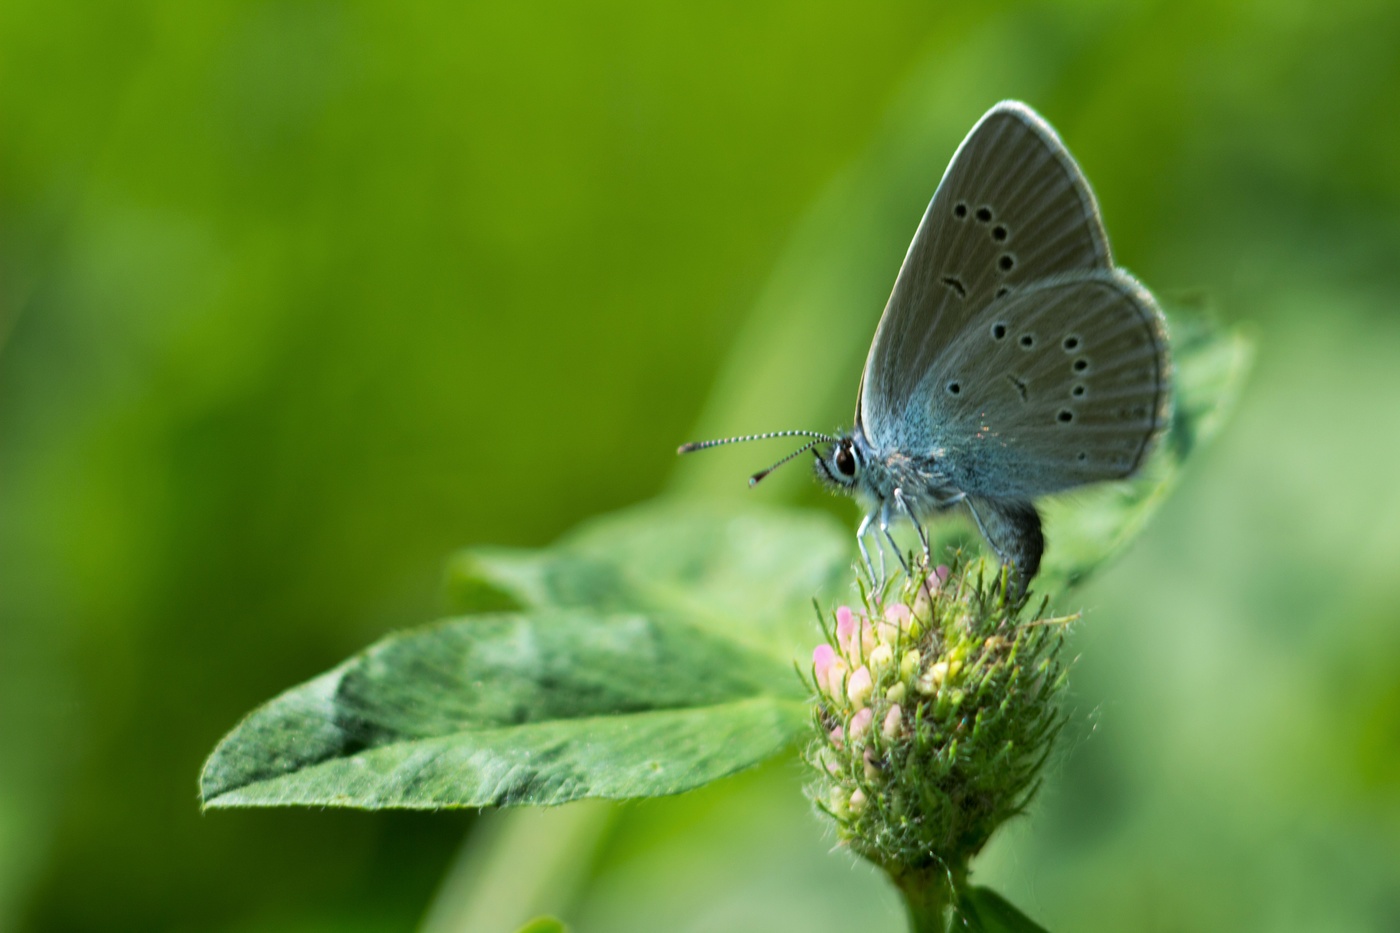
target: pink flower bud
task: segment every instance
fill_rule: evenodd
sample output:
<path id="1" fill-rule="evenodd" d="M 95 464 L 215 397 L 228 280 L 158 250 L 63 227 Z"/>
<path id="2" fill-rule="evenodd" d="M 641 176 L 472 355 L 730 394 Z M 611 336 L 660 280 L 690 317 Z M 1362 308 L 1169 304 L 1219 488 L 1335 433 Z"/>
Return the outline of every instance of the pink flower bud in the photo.
<path id="1" fill-rule="evenodd" d="M 872 725 L 874 715 L 872 710 L 868 707 L 864 707 L 853 716 L 850 723 L 849 734 L 852 741 L 860 742 L 868 734 Z"/>
<path id="2" fill-rule="evenodd" d="M 849 657 L 853 654 L 851 642 L 856 629 L 856 622 L 851 609 L 846 606 L 841 606 L 836 610 L 837 630 L 837 640 L 842 653 Z"/>
<path id="3" fill-rule="evenodd" d="M 888 739 L 892 739 L 898 734 L 902 721 L 902 711 L 900 705 L 896 703 L 890 707 L 883 721 L 881 729 L 882 734 Z"/>
<path id="4" fill-rule="evenodd" d="M 842 726 L 837 726 L 830 731 L 829 736 L 833 745 L 838 749 L 842 747 L 844 735 Z"/>
<path id="5" fill-rule="evenodd" d="M 871 621 L 867 619 L 863 623 L 861 627 L 861 641 L 862 657 L 868 657 L 877 645 L 878 641 L 875 628 Z"/>
<path id="6" fill-rule="evenodd" d="M 910 608 L 902 603 L 894 603 L 886 607 L 882 621 L 878 625 L 878 632 L 880 640 L 886 644 L 893 645 L 897 643 L 902 633 L 910 633 L 912 614 Z"/>
<path id="7" fill-rule="evenodd" d="M 815 679 L 818 689 L 826 692 L 828 681 L 828 673 L 836 659 L 835 650 L 828 644 L 824 643 L 817 646 L 813 652 L 813 664 Z"/>
<path id="8" fill-rule="evenodd" d="M 950 568 L 946 565 L 938 565 L 934 570 L 928 573 L 919 589 L 915 600 L 914 611 L 917 616 L 927 612 L 934 595 L 951 574 Z"/>

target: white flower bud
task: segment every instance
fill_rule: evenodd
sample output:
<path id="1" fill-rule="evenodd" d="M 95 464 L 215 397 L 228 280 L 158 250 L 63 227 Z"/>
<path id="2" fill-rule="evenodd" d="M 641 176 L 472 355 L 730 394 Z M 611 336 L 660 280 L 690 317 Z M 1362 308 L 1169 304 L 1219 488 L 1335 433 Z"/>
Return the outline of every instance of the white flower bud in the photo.
<path id="1" fill-rule="evenodd" d="M 878 644 L 870 654 L 867 661 L 867 666 L 872 676 L 877 679 L 881 673 L 893 663 L 894 659 L 893 651 L 888 644 Z"/>
<path id="2" fill-rule="evenodd" d="M 846 689 L 847 696 L 851 703 L 858 707 L 864 705 L 871 695 L 873 684 L 871 674 L 867 667 L 861 666 L 854 671 L 848 679 Z"/>

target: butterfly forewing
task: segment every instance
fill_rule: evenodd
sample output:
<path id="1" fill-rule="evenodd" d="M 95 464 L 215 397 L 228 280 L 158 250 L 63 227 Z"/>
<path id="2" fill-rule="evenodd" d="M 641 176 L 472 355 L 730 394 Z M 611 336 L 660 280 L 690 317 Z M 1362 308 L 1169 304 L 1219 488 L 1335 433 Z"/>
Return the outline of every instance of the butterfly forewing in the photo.
<path id="1" fill-rule="evenodd" d="M 1126 273 L 1115 269 L 1056 277 L 1028 287 L 984 309 L 944 351 L 920 391 L 927 400 L 934 439 L 957 488 L 971 495 L 1025 500 L 1089 482 L 1125 478 L 1135 472 L 1167 419 L 1170 383 L 1167 338 L 1163 319 L 1151 295 Z"/>
<path id="2" fill-rule="evenodd" d="M 857 415 L 868 437 L 880 448 L 916 446 L 924 438 L 908 436 L 919 427 L 906 419 L 907 406 L 935 362 L 974 316 L 1033 282 L 1066 273 L 1111 268 L 1109 248 L 1088 183 L 1052 129 L 1030 109 L 1012 101 L 996 105 L 973 129 L 954 156 L 916 232 L 875 335 L 863 375 Z"/>

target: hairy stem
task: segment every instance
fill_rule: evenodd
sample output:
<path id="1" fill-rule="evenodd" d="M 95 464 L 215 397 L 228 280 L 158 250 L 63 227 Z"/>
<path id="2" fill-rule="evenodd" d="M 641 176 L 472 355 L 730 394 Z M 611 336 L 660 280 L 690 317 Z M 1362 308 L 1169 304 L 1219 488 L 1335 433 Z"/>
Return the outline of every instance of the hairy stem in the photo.
<path id="1" fill-rule="evenodd" d="M 905 905 L 911 933 L 947 933 L 949 909 L 953 902 L 955 889 L 966 876 L 966 868 L 953 872 L 938 867 L 917 871 L 912 871 L 893 878 L 901 893 Z"/>

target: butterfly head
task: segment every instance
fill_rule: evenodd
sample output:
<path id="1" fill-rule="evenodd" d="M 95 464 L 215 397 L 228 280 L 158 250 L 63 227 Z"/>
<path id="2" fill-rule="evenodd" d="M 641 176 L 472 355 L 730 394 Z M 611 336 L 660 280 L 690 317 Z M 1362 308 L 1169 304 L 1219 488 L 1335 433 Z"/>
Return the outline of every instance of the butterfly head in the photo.
<path id="1" fill-rule="evenodd" d="M 814 447 L 814 471 L 819 480 L 829 488 L 849 494 L 860 483 L 867 455 L 855 432 L 841 434 L 832 438 L 830 447 L 824 451 Z"/>

